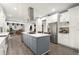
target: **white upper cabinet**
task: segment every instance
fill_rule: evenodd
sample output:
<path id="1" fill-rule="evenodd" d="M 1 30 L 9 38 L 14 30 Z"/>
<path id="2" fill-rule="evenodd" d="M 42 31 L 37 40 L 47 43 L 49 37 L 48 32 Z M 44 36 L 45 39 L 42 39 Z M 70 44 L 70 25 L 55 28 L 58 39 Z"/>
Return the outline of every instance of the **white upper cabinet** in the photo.
<path id="1" fill-rule="evenodd" d="M 70 17 L 70 16 L 68 12 L 69 11 L 66 12 L 61 14 L 60 17 L 60 22 L 65 22 L 69 21 Z"/>
<path id="2" fill-rule="evenodd" d="M 48 17 L 47 18 L 47 23 L 50 23 L 57 22 L 58 17 L 58 13 L 55 14 Z"/>

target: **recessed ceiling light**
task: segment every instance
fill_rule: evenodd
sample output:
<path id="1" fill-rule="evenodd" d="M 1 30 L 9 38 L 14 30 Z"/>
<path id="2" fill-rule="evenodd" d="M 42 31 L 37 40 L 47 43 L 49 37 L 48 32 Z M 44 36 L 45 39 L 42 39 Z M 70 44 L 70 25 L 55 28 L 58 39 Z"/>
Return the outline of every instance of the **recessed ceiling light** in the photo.
<path id="1" fill-rule="evenodd" d="M 53 7 L 52 12 L 55 12 L 57 10 L 54 8 Z"/>
<path id="2" fill-rule="evenodd" d="M 15 10 L 17 10 L 16 6 L 14 9 Z"/>

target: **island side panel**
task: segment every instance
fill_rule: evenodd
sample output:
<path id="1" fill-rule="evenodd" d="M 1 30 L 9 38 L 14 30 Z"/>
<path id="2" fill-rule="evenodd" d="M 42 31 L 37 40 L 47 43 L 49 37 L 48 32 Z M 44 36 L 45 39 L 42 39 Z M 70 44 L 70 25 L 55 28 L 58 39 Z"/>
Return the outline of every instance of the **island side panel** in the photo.
<path id="1" fill-rule="evenodd" d="M 49 36 L 43 36 L 45 37 L 41 37 L 37 38 L 37 50 L 38 50 L 37 54 L 43 54 L 47 52 L 49 50 L 50 38 Z"/>
<path id="2" fill-rule="evenodd" d="M 22 40 L 26 46 L 28 46 L 36 55 L 37 53 L 37 48 L 36 44 L 37 46 L 36 42 L 36 38 L 30 35 L 23 33 L 22 36 Z"/>

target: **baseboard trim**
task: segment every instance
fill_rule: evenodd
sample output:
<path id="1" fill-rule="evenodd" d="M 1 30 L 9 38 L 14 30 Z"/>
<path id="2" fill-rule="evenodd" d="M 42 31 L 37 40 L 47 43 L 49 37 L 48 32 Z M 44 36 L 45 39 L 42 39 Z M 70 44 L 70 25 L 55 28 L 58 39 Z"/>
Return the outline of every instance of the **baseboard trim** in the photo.
<path id="1" fill-rule="evenodd" d="M 48 51 L 47 51 L 40 55 L 44 55 L 50 51 L 49 49 Z"/>
<path id="2" fill-rule="evenodd" d="M 75 50 L 79 52 L 79 49 L 72 47 L 59 43 L 58 44 L 71 49 Z"/>

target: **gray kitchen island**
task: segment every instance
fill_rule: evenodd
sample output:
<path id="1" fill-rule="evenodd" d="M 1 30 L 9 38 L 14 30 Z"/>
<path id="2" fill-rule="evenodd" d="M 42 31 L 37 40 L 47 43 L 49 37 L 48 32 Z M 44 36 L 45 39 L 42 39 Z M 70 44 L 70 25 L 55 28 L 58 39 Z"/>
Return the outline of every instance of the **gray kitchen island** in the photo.
<path id="1" fill-rule="evenodd" d="M 39 55 L 48 53 L 49 49 L 50 39 L 50 35 L 48 34 L 38 34 L 40 33 L 32 34 L 28 34 L 25 32 L 23 32 L 22 35 L 22 41 L 35 53 L 33 54 Z"/>

